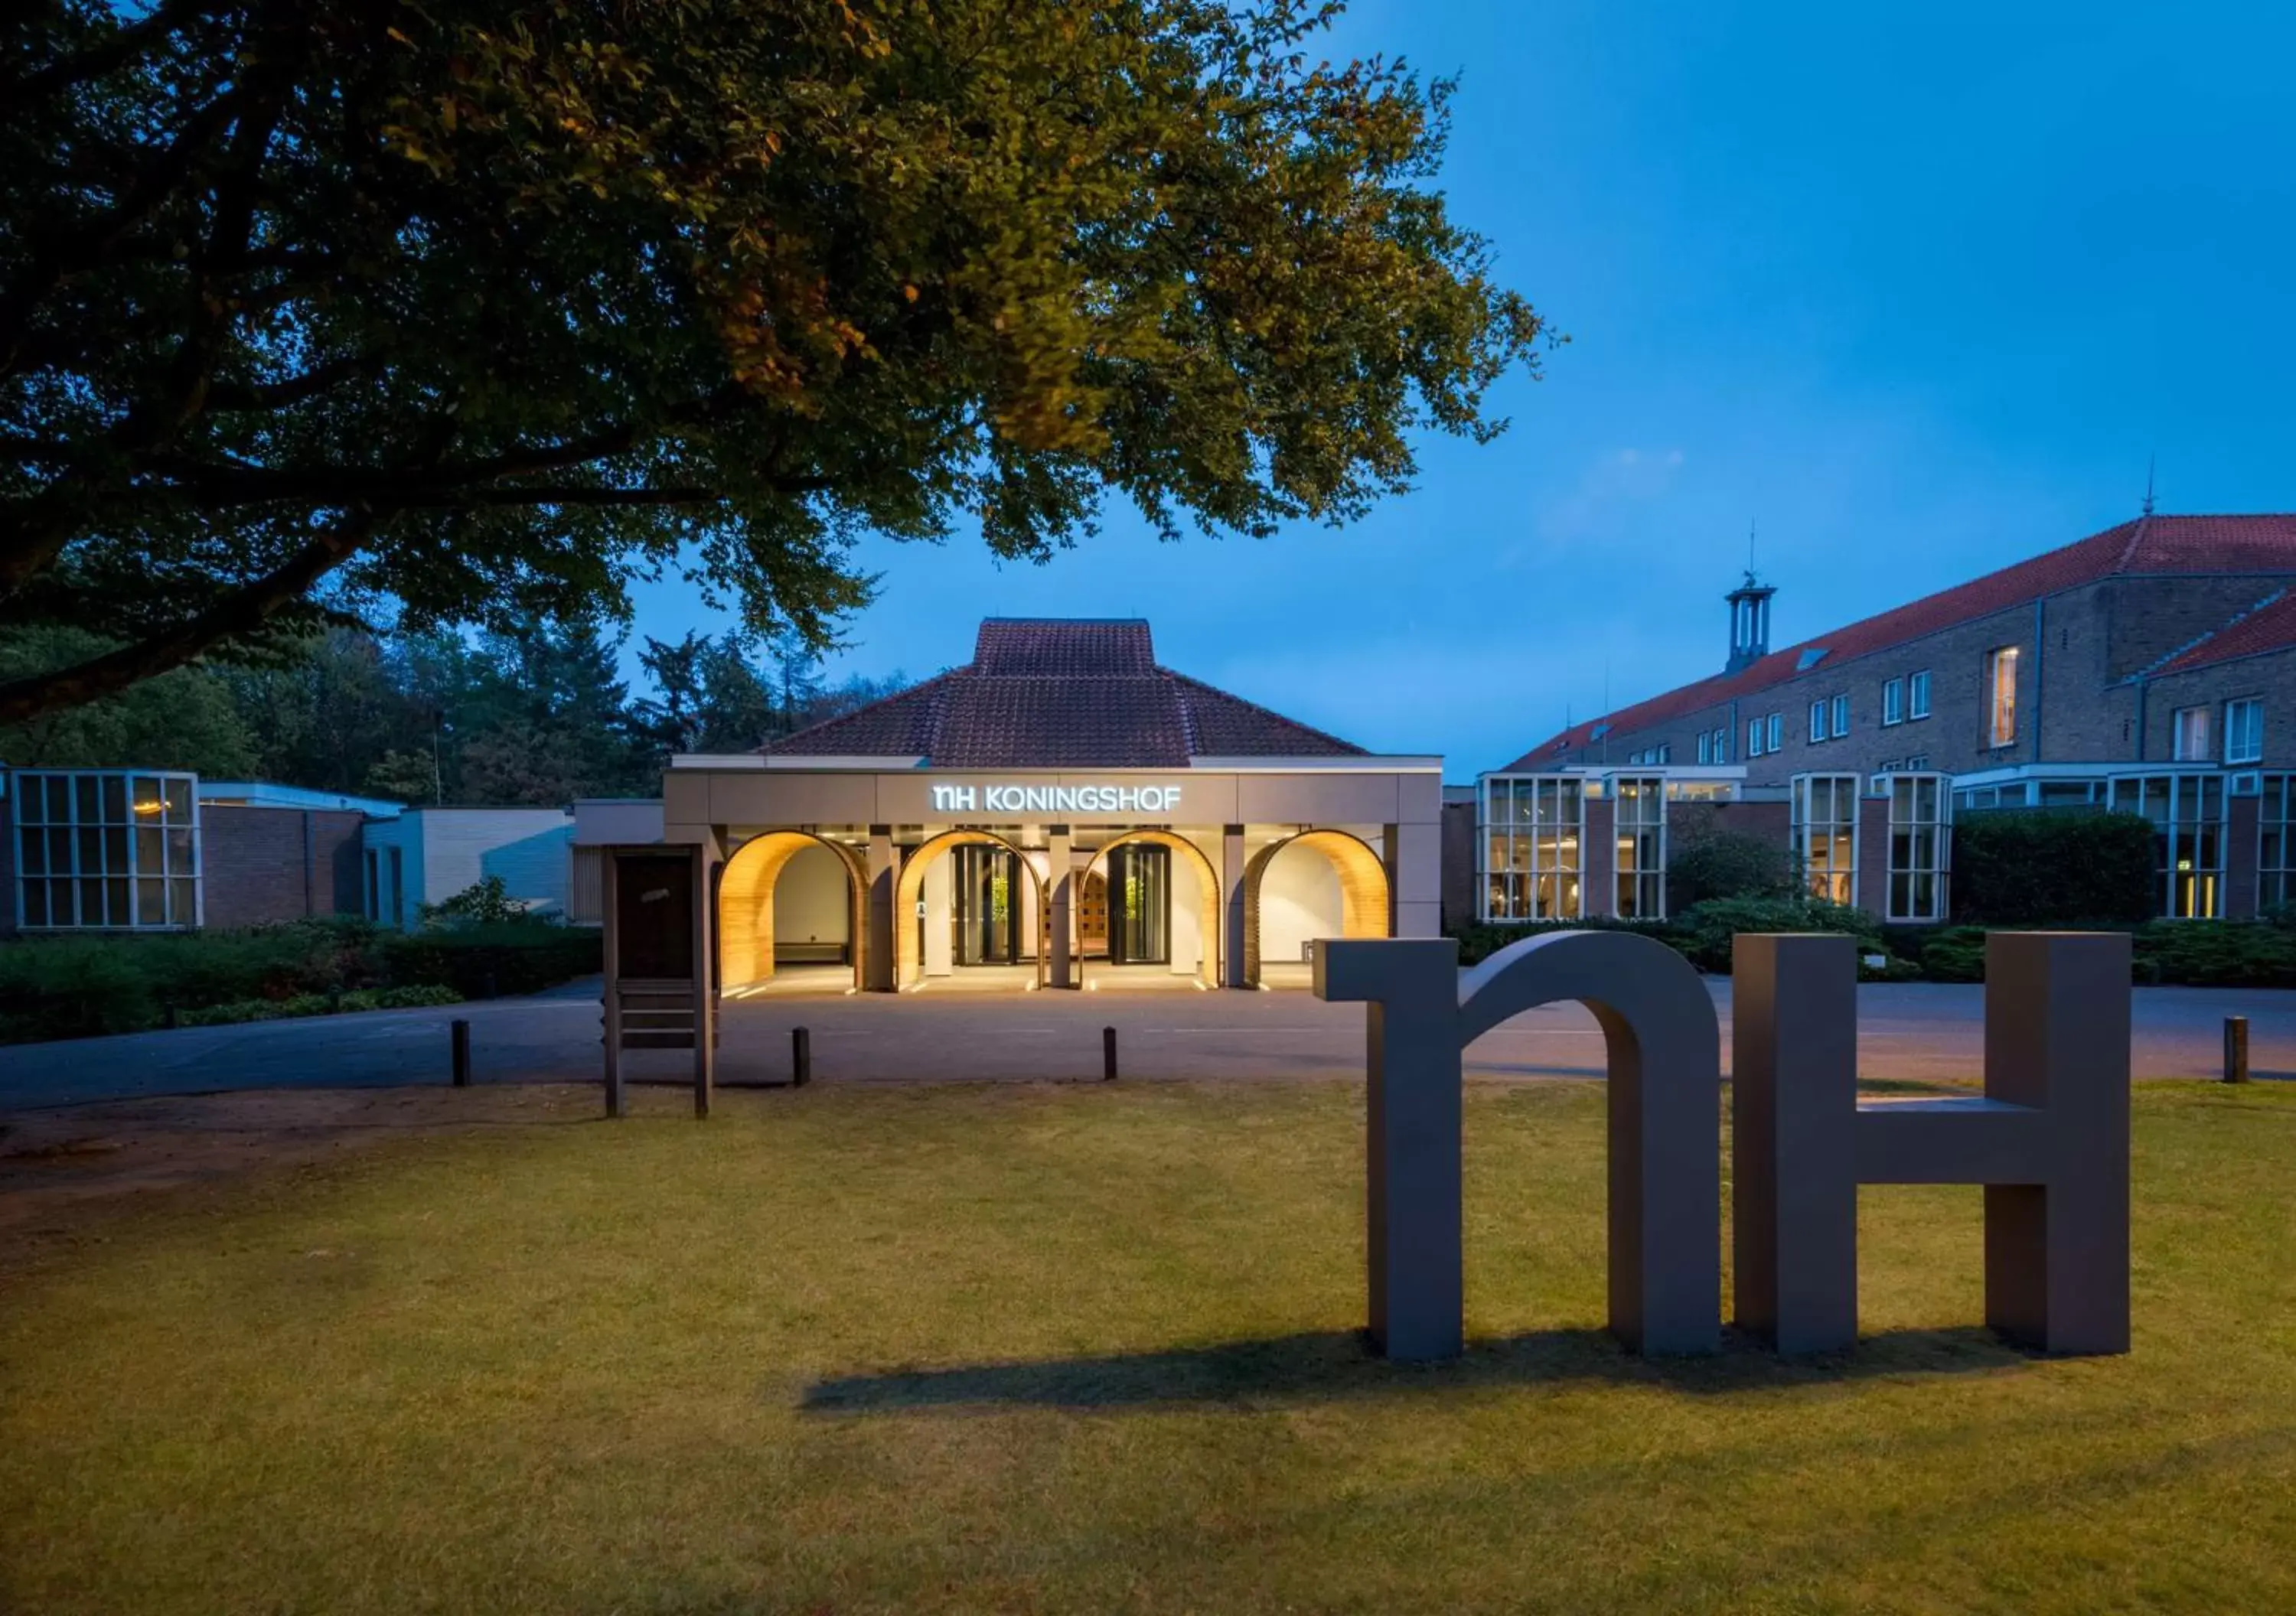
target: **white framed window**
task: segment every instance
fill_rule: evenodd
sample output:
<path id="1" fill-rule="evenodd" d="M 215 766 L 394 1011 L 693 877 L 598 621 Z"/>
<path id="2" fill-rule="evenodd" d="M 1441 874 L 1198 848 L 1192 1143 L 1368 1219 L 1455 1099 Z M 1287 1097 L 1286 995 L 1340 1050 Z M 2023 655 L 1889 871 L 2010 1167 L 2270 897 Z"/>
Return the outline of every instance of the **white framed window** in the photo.
<path id="1" fill-rule="evenodd" d="M 2263 704 L 2258 698 L 2231 699 L 2225 704 L 2223 733 L 2224 760 L 2227 764 L 2254 763 L 2262 761 Z"/>
<path id="2" fill-rule="evenodd" d="M 2017 724 L 2017 671 L 2020 659 L 2020 648 L 2011 645 L 1988 651 L 1986 662 L 1986 745 L 1990 747 L 2005 747 L 2015 743 Z"/>
<path id="3" fill-rule="evenodd" d="M 1931 714 L 1931 675 L 1929 670 L 1922 670 L 1910 674 L 1907 683 L 1907 718 L 1915 721 L 1927 719 Z"/>
<path id="4" fill-rule="evenodd" d="M 1482 920 L 1495 922 L 1578 918 L 1582 912 L 1583 787 L 1577 778 L 1546 776 L 1488 777 L 1484 782 L 1483 831 L 1480 840 Z"/>
<path id="5" fill-rule="evenodd" d="M 1666 815 L 1664 781 L 1654 778 L 1623 778 L 1615 782 L 1615 913 L 1623 918 L 1663 918 L 1665 911 Z"/>
<path id="6" fill-rule="evenodd" d="M 2266 774 L 2260 782 L 2258 903 L 2264 910 L 2296 900 L 2296 778 L 2294 774 Z"/>
<path id="7" fill-rule="evenodd" d="M 1849 696 L 1845 692 L 1833 697 L 1830 733 L 1837 739 L 1849 735 L 1850 725 L 1850 704 Z"/>
<path id="8" fill-rule="evenodd" d="M 1886 783 L 1890 800 L 1890 866 L 1886 918 L 1895 922 L 1935 922 L 1946 919 L 1948 913 L 1948 866 L 1950 846 L 1948 781 L 1939 774 L 1894 773 Z"/>
<path id="9" fill-rule="evenodd" d="M 200 832 L 195 775 L 123 771 L 22 771 L 14 774 L 17 921 L 23 930 L 183 930 L 201 924 Z"/>
<path id="10" fill-rule="evenodd" d="M 1899 677 L 1885 681 L 1882 688 L 1882 724 L 1885 727 L 1893 726 L 1904 722 L 1905 679 Z"/>
<path id="11" fill-rule="evenodd" d="M 1822 742 L 1827 739 L 1827 704 L 1821 700 L 1811 704 L 1808 717 L 1808 739 L 1811 744 Z"/>
<path id="12" fill-rule="evenodd" d="M 1750 757 L 1760 755 L 1764 750 L 1763 744 L 1764 724 L 1762 719 L 1757 718 L 1749 722 L 1747 732 L 1746 755 Z"/>
<path id="13" fill-rule="evenodd" d="M 1697 739 L 1696 758 L 1699 764 L 1707 764 L 1712 762 L 1711 755 L 1713 741 L 1712 732 L 1700 732 Z"/>
<path id="14" fill-rule="evenodd" d="M 1713 750 L 1712 762 L 1718 764 L 1726 763 L 1728 760 L 1729 728 L 1722 725 L 1713 731 Z"/>
<path id="15" fill-rule="evenodd" d="M 1907 771 L 1923 771 L 1930 769 L 1930 759 L 1926 754 L 1913 755 L 1905 760 L 1903 766 Z"/>
<path id="16" fill-rule="evenodd" d="M 1842 904 L 1856 903 L 1857 827 L 1859 779 L 1849 774 L 1798 774 L 1792 782 L 1792 844 L 1799 876 L 1812 896 Z"/>
<path id="17" fill-rule="evenodd" d="M 1766 750 L 1774 753 L 1781 749 L 1783 742 L 1783 714 L 1775 712 L 1766 718 Z"/>
<path id="18" fill-rule="evenodd" d="M 2107 784 L 2105 804 L 2109 811 L 2140 813 L 2155 827 L 2155 862 L 2163 918 L 2214 918 L 2223 916 L 2225 781 L 2213 772 L 2113 777 Z"/>
<path id="19" fill-rule="evenodd" d="M 2172 714 L 2172 756 L 2175 761 L 2185 762 L 2213 761 L 2214 747 L 2211 734 L 2213 708 L 2206 704 L 2176 709 Z"/>

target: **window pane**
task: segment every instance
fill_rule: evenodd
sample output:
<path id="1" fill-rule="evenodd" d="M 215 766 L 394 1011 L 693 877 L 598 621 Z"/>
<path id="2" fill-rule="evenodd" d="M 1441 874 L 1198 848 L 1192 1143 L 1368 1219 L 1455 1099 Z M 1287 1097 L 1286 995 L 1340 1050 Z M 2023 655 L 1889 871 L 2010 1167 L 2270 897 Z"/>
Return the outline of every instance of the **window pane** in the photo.
<path id="1" fill-rule="evenodd" d="M 191 782 L 180 778 L 168 779 L 165 783 L 166 816 L 170 821 L 188 824 L 193 817 Z"/>
<path id="2" fill-rule="evenodd" d="M 82 926 L 99 926 L 103 924 L 103 901 L 102 882 L 99 877 L 85 877 L 78 880 L 78 921 Z"/>
<path id="3" fill-rule="evenodd" d="M 45 779 L 46 810 L 45 820 L 52 824 L 70 824 L 72 820 L 70 778 L 59 775 L 50 775 Z"/>
<path id="4" fill-rule="evenodd" d="M 78 777 L 76 783 L 77 811 L 75 816 L 80 824 L 92 824 L 98 822 L 100 816 L 98 807 L 98 777 L 89 775 Z"/>
<path id="5" fill-rule="evenodd" d="M 48 882 L 35 880 L 23 883 L 22 891 L 24 911 L 24 924 L 29 926 L 44 926 L 49 924 L 48 896 Z"/>
<path id="6" fill-rule="evenodd" d="M 72 831 L 63 828 L 51 828 L 46 831 L 48 858 L 47 868 L 51 875 L 69 874 L 72 869 Z"/>
<path id="7" fill-rule="evenodd" d="M 165 832 L 168 852 L 168 873 L 174 875 L 188 875 L 195 873 L 194 833 L 189 829 L 171 828 Z"/>
<path id="8" fill-rule="evenodd" d="M 161 879 L 155 877 L 140 877 L 135 883 L 136 903 L 135 923 L 140 926 L 158 926 L 166 924 L 165 886 Z"/>
<path id="9" fill-rule="evenodd" d="M 70 880 L 52 878 L 49 883 L 50 924 L 55 926 L 70 926 L 77 923 L 75 902 L 78 884 Z"/>
<path id="10" fill-rule="evenodd" d="M 173 878 L 169 882 L 171 902 L 170 922 L 180 926 L 194 925 L 197 919 L 194 882 L 187 878 Z"/>
<path id="11" fill-rule="evenodd" d="M 128 846 L 130 831 L 126 828 L 106 828 L 102 833 L 104 847 L 105 870 L 107 874 L 125 874 L 129 864 Z"/>
<path id="12" fill-rule="evenodd" d="M 78 872 L 83 875 L 102 874 L 102 829 L 95 828 L 82 828 L 73 833 L 77 838 Z"/>
<path id="13" fill-rule="evenodd" d="M 155 827 L 138 827 L 135 832 L 135 867 L 139 874 L 156 876 L 164 871 L 165 832 Z"/>
<path id="14" fill-rule="evenodd" d="M 148 776 L 136 776 L 133 782 L 135 812 L 139 818 L 149 816 L 155 818 L 162 812 L 163 804 L 160 780 Z"/>
<path id="15" fill-rule="evenodd" d="M 26 828 L 19 832 L 20 874 L 37 875 L 46 873 L 45 838 L 44 831 Z"/>
<path id="16" fill-rule="evenodd" d="M 126 823 L 129 819 L 127 804 L 127 780 L 120 776 L 109 776 L 102 781 L 104 811 L 102 817 L 112 822 Z"/>

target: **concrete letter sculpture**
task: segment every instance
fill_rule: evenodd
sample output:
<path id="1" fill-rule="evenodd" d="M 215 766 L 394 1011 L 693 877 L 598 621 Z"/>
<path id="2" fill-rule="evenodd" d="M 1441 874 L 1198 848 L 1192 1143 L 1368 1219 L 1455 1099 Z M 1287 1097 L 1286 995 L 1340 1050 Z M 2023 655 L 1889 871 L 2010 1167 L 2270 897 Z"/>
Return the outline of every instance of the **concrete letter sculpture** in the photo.
<path id="1" fill-rule="evenodd" d="M 1736 1321 L 1792 1353 L 1849 1347 L 1857 1334 L 1856 1189 L 1860 1183 L 1966 1183 L 1984 1185 L 1986 1322 L 2009 1338 L 2055 1353 L 2119 1353 L 2129 1346 L 2129 1145 L 2130 940 L 2125 934 L 1995 933 L 1987 942 L 1984 1097 L 1858 1104 L 1856 1092 L 1855 943 L 1836 935 L 1740 935 L 1734 942 L 1733 1147 Z"/>
<path id="2" fill-rule="evenodd" d="M 1630 1347 L 1647 1353 L 1712 1352 L 1719 1339 L 1718 1027 L 1705 985 L 1680 954 L 1650 939 L 1616 931 L 1549 934 L 1513 944 L 1462 975 L 1454 940 L 1353 940 L 1320 942 L 1315 954 L 1315 991 L 1322 1000 L 1367 1003 L 1368 1291 L 1371 1334 L 1388 1358 L 1419 1360 L 1455 1357 L 1463 1348 L 1461 1117 L 1464 1049 L 1478 1036 L 1523 1009 L 1575 999 L 1593 1011 L 1604 1032 L 1609 1066 L 1609 1307 L 1611 1328 Z"/>

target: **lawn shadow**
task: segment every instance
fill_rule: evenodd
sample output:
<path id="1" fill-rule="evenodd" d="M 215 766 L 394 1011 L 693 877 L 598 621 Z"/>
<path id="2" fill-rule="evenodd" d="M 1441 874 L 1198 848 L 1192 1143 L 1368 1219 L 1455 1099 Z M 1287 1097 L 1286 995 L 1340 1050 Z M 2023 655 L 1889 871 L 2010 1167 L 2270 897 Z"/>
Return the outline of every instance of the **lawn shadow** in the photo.
<path id="1" fill-rule="evenodd" d="M 1309 1332 L 1272 1338 L 1106 1355 L 857 1375 L 822 1380 L 807 1388 L 800 1408 L 816 1413 L 882 1413 L 1029 1407 L 1103 1411 L 1217 1404 L 1301 1403 L 1494 1385 L 1606 1383 L 1713 1393 L 1825 1386 L 1859 1378 L 2018 1371 L 2038 1358 L 1979 1326 L 1890 1332 L 1863 1338 L 1849 1351 L 1803 1357 L 1783 1357 L 1735 1331 L 1726 1332 L 1722 1351 L 1702 1358 L 1644 1358 L 1630 1352 L 1605 1330 L 1562 1328 L 1469 1342 L 1461 1359 L 1440 1364 L 1397 1364 L 1377 1356 L 1362 1331 Z"/>

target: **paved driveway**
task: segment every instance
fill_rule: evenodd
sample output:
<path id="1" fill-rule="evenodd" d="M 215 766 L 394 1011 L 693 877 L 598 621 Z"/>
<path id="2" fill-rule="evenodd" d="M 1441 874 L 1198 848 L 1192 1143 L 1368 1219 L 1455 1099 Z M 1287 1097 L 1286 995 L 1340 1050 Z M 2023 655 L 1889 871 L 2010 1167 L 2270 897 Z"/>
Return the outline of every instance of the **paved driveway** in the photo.
<path id="1" fill-rule="evenodd" d="M 1092 1080 L 1101 1073 L 1101 1028 L 1118 1027 L 1122 1076 L 1137 1079 L 1226 1077 L 1283 1080 L 1361 1073 L 1363 1008 L 1321 1003 L 1304 992 L 1202 992 L 1166 989 L 1154 992 L 776 995 L 726 1005 L 720 1080 L 733 1084 L 786 1080 L 791 1026 L 808 1026 L 818 1081 Z M 602 1035 L 594 981 L 527 999 L 0 1048 L 0 1109 L 248 1088 L 375 1086 L 447 1081 L 450 1020 L 472 1021 L 474 1073 L 479 1082 L 596 1081 Z M 2211 1077 L 2218 1073 L 2223 1016 L 2251 1016 L 2252 1060 L 2259 1075 L 2296 1075 L 2296 992 L 2161 988 L 2136 992 L 2135 1068 L 2139 1077 Z M 1981 989 L 1942 984 L 1871 984 L 1860 989 L 1860 1066 L 1868 1079 L 1973 1079 L 1982 1065 Z M 1603 1041 L 1589 1015 L 1573 1006 L 1533 1011 L 1481 1038 L 1468 1052 L 1471 1073 L 1500 1079 L 1600 1074 Z M 690 1072 L 690 1055 L 662 1050 L 629 1057 L 634 1076 L 673 1081 Z M 1710 983 L 1724 1024 L 1726 1062 L 1729 982 Z"/>

